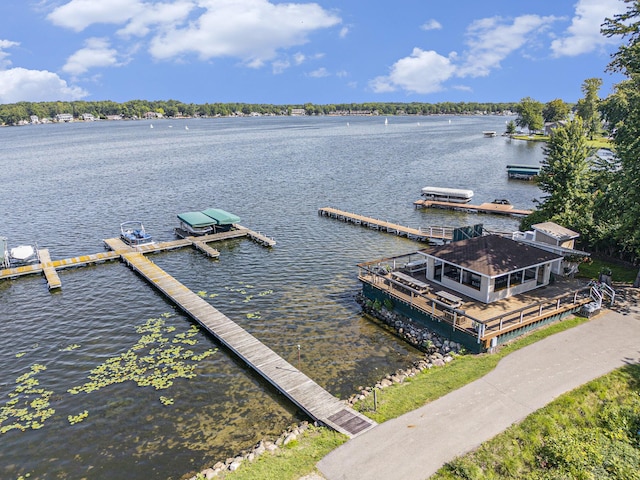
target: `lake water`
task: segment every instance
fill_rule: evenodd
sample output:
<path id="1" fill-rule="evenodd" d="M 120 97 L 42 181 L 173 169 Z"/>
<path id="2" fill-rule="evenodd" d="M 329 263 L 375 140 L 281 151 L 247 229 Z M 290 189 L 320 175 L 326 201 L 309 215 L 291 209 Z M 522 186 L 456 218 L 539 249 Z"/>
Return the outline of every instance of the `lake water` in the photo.
<path id="1" fill-rule="evenodd" d="M 541 191 L 532 183 L 507 180 L 506 164 L 537 164 L 543 157 L 540 145 L 481 135 L 484 130 L 504 131 L 506 116 L 439 117 L 390 117 L 388 126 L 381 117 L 272 117 L 154 121 L 118 122 L 73 123 L 0 129 L 0 234 L 9 238 L 9 246 L 36 243 L 57 259 L 104 251 L 102 239 L 118 236 L 120 222 L 140 219 L 156 240 L 173 240 L 177 213 L 215 207 L 240 215 L 243 225 L 277 239 L 276 247 L 268 250 L 244 238 L 216 244 L 222 255 L 215 261 L 189 248 L 153 255 L 151 259 L 340 399 L 417 359 L 419 353 L 363 316 L 354 298 L 359 290 L 356 263 L 412 251 L 422 246 L 412 241 L 319 216 L 317 209 L 329 206 L 416 227 L 482 224 L 491 231 L 517 230 L 517 219 L 413 208 L 423 185 L 473 189 L 473 204 L 506 197 L 518 208 L 532 208 Z M 17 478 L 22 474 L 41 479 L 180 478 L 233 455 L 305 418 L 281 396 L 222 348 L 206 358 L 197 356 L 218 347 L 205 333 L 190 333 L 191 321 L 122 263 L 114 262 L 60 272 L 62 291 L 51 294 L 39 274 L 0 283 L 0 478 Z M 160 376 L 180 372 L 172 382 L 146 385 L 140 378 L 152 371 Z M 188 353 L 178 359 L 172 345 Z M 152 318 L 156 328 L 141 329 Z"/>

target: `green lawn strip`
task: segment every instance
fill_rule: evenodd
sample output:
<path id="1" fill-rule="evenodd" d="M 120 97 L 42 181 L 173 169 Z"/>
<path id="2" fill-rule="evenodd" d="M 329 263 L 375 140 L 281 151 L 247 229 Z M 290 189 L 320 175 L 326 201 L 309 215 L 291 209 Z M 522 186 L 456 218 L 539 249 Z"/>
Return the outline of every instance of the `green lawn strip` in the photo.
<path id="1" fill-rule="evenodd" d="M 578 276 L 582 278 L 598 279 L 600 272 L 604 269 L 609 269 L 612 273 L 612 281 L 632 284 L 636 278 L 637 272 L 637 268 L 632 268 L 610 263 L 597 259 L 593 259 L 589 262 L 580 264 Z"/>
<path id="2" fill-rule="evenodd" d="M 303 476 L 316 471 L 315 464 L 331 451 L 347 441 L 347 437 L 327 428 L 309 427 L 304 435 L 282 447 L 273 454 L 264 454 L 253 462 L 243 462 L 239 469 L 233 472 L 224 472 L 215 478 L 231 478 L 235 480 L 296 480 Z"/>
<path id="3" fill-rule="evenodd" d="M 587 141 L 589 146 L 596 149 L 611 149 L 613 145 L 610 139 L 603 137 L 593 139 Z M 516 135 L 512 135 L 511 138 L 516 140 L 520 140 L 540 142 L 547 142 L 551 138 L 547 135 L 533 134 L 535 135 L 527 135 L 520 134 Z"/>
<path id="4" fill-rule="evenodd" d="M 386 421 L 418 408 L 467 384 L 482 377 L 495 368 L 500 359 L 512 352 L 538 341 L 546 337 L 576 326 L 588 320 L 582 317 L 573 317 L 537 330 L 502 347 L 494 354 L 465 355 L 456 357 L 455 360 L 443 367 L 438 367 L 423 371 L 414 377 L 410 377 L 400 384 L 395 384 L 385 389 L 376 391 L 377 408 L 374 412 L 374 399 L 372 394 L 356 404 L 355 408 L 379 423 Z"/>
<path id="5" fill-rule="evenodd" d="M 478 479 L 536 478 L 541 479 L 640 479 L 640 365 L 635 364 L 626 366 L 563 395 L 545 407 L 527 417 L 524 421 L 481 445 L 478 449 L 449 463 L 438 471 L 431 479 Z"/>

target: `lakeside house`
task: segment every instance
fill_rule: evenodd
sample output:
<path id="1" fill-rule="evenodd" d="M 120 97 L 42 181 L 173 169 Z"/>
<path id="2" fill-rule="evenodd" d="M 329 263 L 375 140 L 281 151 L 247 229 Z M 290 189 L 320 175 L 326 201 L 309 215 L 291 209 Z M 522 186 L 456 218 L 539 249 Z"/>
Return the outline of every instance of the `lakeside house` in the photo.
<path id="1" fill-rule="evenodd" d="M 55 120 L 58 122 L 73 122 L 73 115 L 68 113 L 60 113 L 55 115 Z"/>
<path id="2" fill-rule="evenodd" d="M 426 259 L 426 279 L 484 303 L 488 303 L 532 290 L 549 284 L 554 264 L 560 265 L 562 256 L 497 235 L 486 235 L 450 243 L 417 253 Z"/>
<path id="3" fill-rule="evenodd" d="M 598 309 L 603 298 L 586 281 L 572 280 L 565 256 L 578 252 L 570 247 L 578 234 L 546 221 L 536 226 L 533 234 L 538 240 L 521 241 L 498 235 L 482 235 L 427 248 L 403 255 L 358 264 L 363 297 L 370 302 L 385 306 L 389 310 L 461 344 L 471 351 L 478 352 L 485 351 L 530 330 L 577 312 L 584 306 L 595 301 Z"/>

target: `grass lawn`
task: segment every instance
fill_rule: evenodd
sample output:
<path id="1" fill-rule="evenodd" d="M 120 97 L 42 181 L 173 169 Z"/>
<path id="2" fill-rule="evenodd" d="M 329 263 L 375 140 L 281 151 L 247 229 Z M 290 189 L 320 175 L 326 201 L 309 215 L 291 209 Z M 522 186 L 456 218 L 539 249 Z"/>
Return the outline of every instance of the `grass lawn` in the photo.
<path id="1" fill-rule="evenodd" d="M 519 478 L 552 479 L 640 479 L 640 365 L 635 364 L 624 367 L 563 395 L 548 405 L 527 417 L 524 421 L 481 445 L 478 449 L 445 465 L 431 479 L 441 480 L 462 479 L 508 479 Z"/>
<path id="2" fill-rule="evenodd" d="M 591 263 L 584 263 L 579 265 L 579 270 L 578 277 L 582 278 L 597 279 L 601 271 L 606 268 L 610 269 L 612 273 L 612 281 L 632 284 L 636 277 L 638 270 L 637 268 L 632 268 L 610 263 L 608 263 L 598 259 L 592 259 Z"/>

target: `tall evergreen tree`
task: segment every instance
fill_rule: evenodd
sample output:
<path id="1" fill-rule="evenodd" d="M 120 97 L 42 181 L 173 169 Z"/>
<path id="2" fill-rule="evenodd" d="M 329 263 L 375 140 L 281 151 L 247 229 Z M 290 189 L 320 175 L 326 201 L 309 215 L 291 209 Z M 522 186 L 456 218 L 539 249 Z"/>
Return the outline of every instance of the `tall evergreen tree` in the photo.
<path id="1" fill-rule="evenodd" d="M 602 85 L 602 79 L 598 78 L 589 78 L 584 81 L 582 85 L 583 98 L 579 100 L 576 109 L 577 113 L 583 120 L 589 139 L 592 139 L 601 132 L 601 123 L 600 113 L 598 109 L 600 100 L 599 97 L 599 90 Z"/>
<path id="2" fill-rule="evenodd" d="M 640 258 L 640 103 L 640 0 L 625 0 L 627 11 L 606 19 L 601 32 L 608 37 L 618 36 L 628 40 L 627 44 L 622 45 L 614 55 L 608 69 L 625 75 L 629 78 L 620 84 L 614 93 L 608 98 L 603 110 L 611 128 L 614 132 L 614 142 L 616 153 L 619 158 L 621 167 L 616 179 L 621 205 L 621 210 L 609 213 L 619 217 L 621 226 L 618 232 L 618 241 L 624 250 L 632 254 L 635 259 Z"/>
<path id="3" fill-rule="evenodd" d="M 539 202 L 539 208 L 532 214 L 525 218 L 522 224 L 524 229 L 535 223 L 542 221 L 551 220 L 568 228 L 576 230 L 582 234 L 584 239 L 588 241 L 593 224 L 592 167 L 592 150 L 588 145 L 583 124 L 580 119 L 573 119 L 553 130 L 550 139 L 544 147 L 545 158 L 542 162 L 542 167 L 537 180 L 539 188 L 547 195 Z"/>

